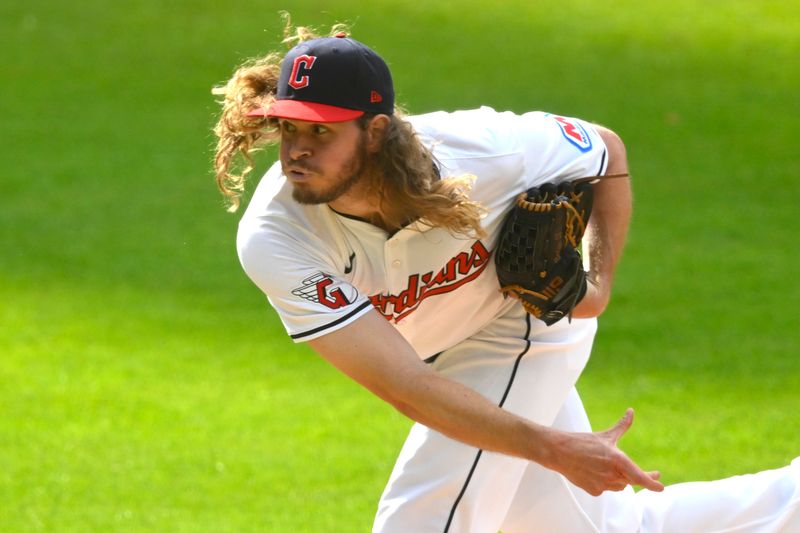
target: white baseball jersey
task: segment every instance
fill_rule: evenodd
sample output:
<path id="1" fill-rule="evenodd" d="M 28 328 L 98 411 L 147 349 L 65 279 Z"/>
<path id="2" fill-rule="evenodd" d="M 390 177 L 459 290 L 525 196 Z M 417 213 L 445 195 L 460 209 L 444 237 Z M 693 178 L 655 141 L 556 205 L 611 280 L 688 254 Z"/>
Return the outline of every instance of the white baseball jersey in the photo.
<path id="1" fill-rule="evenodd" d="M 593 126 L 580 120 L 538 112 L 524 114 L 500 113 L 486 107 L 476 110 L 449 113 L 439 112 L 408 118 L 424 143 L 432 150 L 443 177 L 470 174 L 476 177 L 470 196 L 487 208 L 488 215 L 481 222 L 488 236 L 479 240 L 453 236 L 443 229 L 430 227 L 421 219 L 391 235 L 365 221 L 338 214 L 326 205 L 300 205 L 291 198 L 291 185 L 282 174 L 280 164 L 276 162 L 261 181 L 241 221 L 237 241 L 240 260 L 246 272 L 268 297 L 294 341 L 309 340 L 343 327 L 374 307 L 394 325 L 424 359 L 456 344 L 476 332 L 511 303 L 500 294 L 491 254 L 504 218 L 518 193 L 541 183 L 604 174 L 607 164 L 606 147 Z"/>

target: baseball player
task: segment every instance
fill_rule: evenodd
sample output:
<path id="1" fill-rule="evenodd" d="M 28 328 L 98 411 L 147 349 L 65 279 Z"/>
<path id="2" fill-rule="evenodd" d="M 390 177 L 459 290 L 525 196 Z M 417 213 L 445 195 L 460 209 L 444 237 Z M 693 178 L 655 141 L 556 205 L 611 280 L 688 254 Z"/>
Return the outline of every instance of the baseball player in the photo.
<path id="1" fill-rule="evenodd" d="M 608 431 L 592 432 L 574 385 L 588 359 L 599 315 L 606 307 L 630 220 L 631 196 L 629 179 L 602 180 L 594 186 L 594 206 L 585 239 L 588 284 L 571 317 L 549 326 L 527 313 L 516 299 L 502 296 L 492 258 L 505 218 L 520 193 L 544 183 L 563 183 L 583 177 L 628 172 L 624 144 L 611 130 L 577 119 L 539 112 L 517 115 L 488 108 L 405 117 L 395 109 L 393 82 L 387 65 L 372 49 L 340 32 L 331 37 L 302 40 L 282 58 L 274 53 L 244 65 L 218 93 L 224 95 L 216 162 L 218 186 L 236 209 L 245 179 L 231 171 L 233 158 L 269 141 L 279 142 L 279 159 L 261 180 L 240 223 L 236 247 L 245 272 L 267 296 L 294 342 L 305 342 L 338 369 L 415 421 L 378 505 L 375 532 L 690 531 L 759 531 L 800 530 L 797 466 L 714 482 L 662 487 L 658 472 L 643 470 L 615 445 L 632 423 L 632 410 Z M 634 493 L 632 484 L 648 489 Z"/>

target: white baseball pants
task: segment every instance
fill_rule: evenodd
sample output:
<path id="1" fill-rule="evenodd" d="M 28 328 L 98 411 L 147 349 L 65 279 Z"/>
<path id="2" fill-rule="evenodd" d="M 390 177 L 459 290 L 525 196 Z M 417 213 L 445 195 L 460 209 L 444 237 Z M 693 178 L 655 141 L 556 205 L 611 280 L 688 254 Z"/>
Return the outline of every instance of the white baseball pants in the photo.
<path id="1" fill-rule="evenodd" d="M 420 424 L 413 425 L 380 501 L 372 533 L 560 533 L 604 532 L 613 533 L 654 532 L 676 533 L 743 532 L 800 532 L 800 465 L 795 463 L 782 469 L 710 482 L 677 484 L 660 493 L 627 490 L 594 497 L 569 483 L 565 478 L 532 462 L 479 450 L 448 438 Z M 433 364 L 437 371 L 478 391 L 502 407 L 534 421 L 572 431 L 590 431 L 590 425 L 574 386 L 588 359 L 596 327 L 595 320 L 564 320 L 548 329 L 515 306 L 476 335 L 441 354 Z"/>

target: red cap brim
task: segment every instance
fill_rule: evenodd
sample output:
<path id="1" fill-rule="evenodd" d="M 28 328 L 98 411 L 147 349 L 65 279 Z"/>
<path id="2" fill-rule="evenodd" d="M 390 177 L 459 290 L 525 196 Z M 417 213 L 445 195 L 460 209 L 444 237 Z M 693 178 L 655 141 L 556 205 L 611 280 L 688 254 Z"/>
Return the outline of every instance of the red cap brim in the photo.
<path id="1" fill-rule="evenodd" d="M 245 116 L 252 117 L 258 116 L 263 117 L 283 118 L 312 122 L 343 122 L 353 120 L 363 115 L 363 111 L 344 108 L 323 104 L 286 99 L 288 100 L 277 100 L 267 109 L 261 108 L 248 112 Z"/>

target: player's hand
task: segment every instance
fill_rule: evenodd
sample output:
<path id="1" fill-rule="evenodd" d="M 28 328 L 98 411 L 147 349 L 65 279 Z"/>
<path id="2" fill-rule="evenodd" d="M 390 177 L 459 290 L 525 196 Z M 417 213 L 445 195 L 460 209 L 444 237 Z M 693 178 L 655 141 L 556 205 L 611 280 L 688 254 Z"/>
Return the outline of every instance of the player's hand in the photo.
<path id="1" fill-rule="evenodd" d="M 654 491 L 661 491 L 665 488 L 659 481 L 660 473 L 656 471 L 645 472 L 617 447 L 617 442 L 631 426 L 633 419 L 633 409 L 628 409 L 622 419 L 606 431 L 591 433 L 577 433 L 561 432 L 556 437 L 552 458 L 555 464 L 545 466 L 561 473 L 572 483 L 595 497 L 606 491 L 620 491 L 629 485 L 636 485 Z"/>

